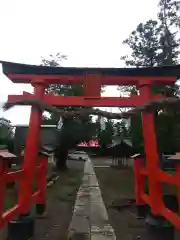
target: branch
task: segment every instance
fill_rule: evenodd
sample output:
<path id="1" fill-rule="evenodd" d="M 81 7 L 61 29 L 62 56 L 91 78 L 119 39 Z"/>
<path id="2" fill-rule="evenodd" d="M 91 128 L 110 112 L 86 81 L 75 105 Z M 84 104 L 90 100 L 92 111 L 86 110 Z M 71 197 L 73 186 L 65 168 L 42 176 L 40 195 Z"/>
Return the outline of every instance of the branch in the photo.
<path id="1" fill-rule="evenodd" d="M 77 116 L 82 117 L 88 115 L 96 115 L 104 117 L 111 119 L 117 119 L 128 118 L 134 115 L 139 112 L 146 111 L 150 111 L 159 110 L 163 108 L 171 107 L 172 109 L 172 106 L 179 107 L 180 105 L 180 99 L 178 98 L 165 98 L 167 99 L 155 100 L 150 101 L 143 106 L 139 106 L 126 112 L 118 113 L 112 113 L 105 111 L 104 111 L 97 109 L 85 109 L 77 111 L 73 111 L 61 110 L 55 107 L 45 103 L 42 100 L 38 99 L 27 99 L 15 101 L 10 101 L 5 103 L 3 107 L 4 111 L 8 110 L 17 105 L 25 106 L 28 105 L 38 108 L 41 111 L 47 111 L 50 113 L 56 114 L 56 115 L 68 118 L 71 118 Z"/>

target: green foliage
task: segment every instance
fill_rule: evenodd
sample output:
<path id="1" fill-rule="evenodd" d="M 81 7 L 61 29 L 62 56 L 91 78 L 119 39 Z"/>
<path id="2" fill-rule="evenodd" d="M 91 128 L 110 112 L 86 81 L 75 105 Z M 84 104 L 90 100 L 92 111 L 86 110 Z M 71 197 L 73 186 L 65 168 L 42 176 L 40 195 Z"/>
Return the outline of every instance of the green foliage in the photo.
<path id="1" fill-rule="evenodd" d="M 121 121 L 114 124 L 114 129 L 115 135 L 123 138 L 129 137 L 129 129 L 127 125 L 127 121 L 125 119 L 121 120 Z"/>
<path id="2" fill-rule="evenodd" d="M 160 0 L 159 5 L 159 12 L 156 20 L 151 19 L 144 23 L 138 24 L 136 30 L 132 31 L 130 35 L 127 39 L 122 42 L 127 45 L 128 45 L 132 52 L 130 56 L 122 56 L 120 60 L 123 60 L 127 66 L 133 66 L 140 67 L 144 66 L 149 67 L 163 65 L 170 65 L 178 63 L 179 51 L 180 42 L 179 37 L 177 33 L 180 29 L 180 1 L 170 0 Z"/>
<path id="3" fill-rule="evenodd" d="M 138 113 L 137 115 L 132 117 L 131 120 L 130 135 L 132 139 L 133 148 L 135 153 L 143 153 L 144 151 L 143 135 L 142 131 L 141 114 L 142 113 Z"/>
<path id="4" fill-rule="evenodd" d="M 59 170 L 66 169 L 66 162 L 68 154 L 68 150 L 75 147 L 79 142 L 88 140 L 92 139 L 95 133 L 95 126 L 92 122 L 91 115 L 83 118 L 75 117 L 71 119 L 63 118 L 63 125 L 61 130 L 59 134 L 58 145 L 55 152 L 55 156 L 57 160 L 56 165 Z M 59 96 L 83 96 L 83 85 L 65 85 L 55 84 L 49 86 L 46 90 L 46 94 L 52 93 Z M 68 58 L 60 53 L 54 56 L 50 55 L 49 59 L 42 59 L 42 65 L 54 67 L 60 66 L 62 60 L 66 59 Z M 43 124 L 57 124 L 59 120 L 56 116 L 52 114 L 49 118 L 44 115 Z M 62 107 L 60 108 L 68 111 L 75 110 L 83 109 L 86 107 L 75 107 L 70 106 L 66 107 Z"/>
<path id="5" fill-rule="evenodd" d="M 176 27 L 177 29 L 180 28 L 180 1 L 174 0 L 160 0 L 159 3 L 159 10 L 158 17 L 161 22 L 162 23 L 167 26 L 170 27 Z"/>
<path id="6" fill-rule="evenodd" d="M 107 120 L 107 122 L 105 122 L 105 130 L 101 130 L 100 124 L 99 122 L 99 118 L 97 121 L 97 128 L 98 132 L 97 137 L 99 141 L 99 143 L 101 147 L 101 148 L 103 152 L 105 148 L 106 150 L 107 145 L 112 143 L 112 139 L 114 132 L 114 125 L 112 121 L 111 120 Z"/>
<path id="7" fill-rule="evenodd" d="M 159 42 L 162 50 L 160 56 L 161 65 L 169 65 L 176 64 L 178 63 L 179 51 L 180 42 L 178 34 L 177 34 L 180 29 L 180 2 L 175 0 L 160 0 L 159 5 L 159 12 L 158 14 L 160 34 L 160 38 Z"/>
<path id="8" fill-rule="evenodd" d="M 149 67 L 178 64 L 180 42 L 178 32 L 180 29 L 180 1 L 172 0 L 159 0 L 159 12 L 155 21 L 151 19 L 144 23 L 140 23 L 137 27 L 123 43 L 127 45 L 130 48 L 131 52 L 130 56 L 122 56 L 121 59 L 125 62 L 126 66 L 139 67 Z M 178 113 L 172 109 L 169 111 L 162 109 L 161 113 L 157 114 L 156 115 L 155 119 L 157 131 L 157 136 L 160 152 L 168 153 L 172 153 L 180 150 L 180 134 L 179 113 Z M 136 151 L 141 152 L 143 151 L 143 141 L 141 121 L 141 116 L 139 113 L 137 116 L 132 118 L 131 133 L 133 140 L 133 144 Z M 152 93 L 162 93 L 168 97 L 179 96 L 179 85 L 172 86 L 152 86 Z M 128 87 L 124 86 L 119 88 L 121 92 L 130 94 L 133 93 L 137 93 L 137 91 L 133 85 Z"/>
<path id="9" fill-rule="evenodd" d="M 13 152 L 14 148 L 13 150 L 14 143 L 14 139 L 13 138 L 14 136 L 12 128 L 11 123 L 10 121 L 4 118 L 0 118 L 0 145 L 5 145 L 7 146 L 9 151 L 12 152 Z"/>
<path id="10" fill-rule="evenodd" d="M 159 31 L 158 22 L 153 20 L 148 20 L 145 24 L 141 23 L 137 26 L 136 30 L 132 31 L 130 35 L 127 39 L 123 41 L 123 44 L 127 44 L 130 48 L 132 52 L 130 57 L 128 56 L 122 56 L 120 60 L 124 60 L 126 65 L 129 66 L 137 66 L 135 67 L 147 66 L 147 67 L 156 65 L 157 64 L 159 45 L 158 37 L 157 35 Z"/>
<path id="11" fill-rule="evenodd" d="M 45 66 L 57 67 L 61 65 L 61 63 L 63 60 L 67 60 L 67 56 L 62 54 L 63 53 L 58 52 L 60 53 L 58 53 L 55 55 L 50 54 L 48 58 L 42 58 L 42 65 Z"/>
<path id="12" fill-rule="evenodd" d="M 76 117 L 73 119 L 63 119 L 64 126 L 63 129 L 63 133 L 61 134 L 61 138 L 63 138 L 65 142 L 66 141 L 70 148 L 75 146 L 79 141 L 86 140 L 90 140 L 92 137 L 94 132 L 93 129 L 94 129 L 90 115 L 89 117 L 80 118 Z M 81 85 L 67 85 L 53 84 L 55 85 L 50 85 L 48 89 L 47 88 L 46 93 L 54 93 L 55 95 L 62 96 L 79 96 L 83 95 L 83 86 Z M 59 53 L 54 56 L 52 55 L 51 54 L 49 59 L 42 59 L 42 64 L 47 66 L 56 67 L 60 66 L 62 60 L 66 59 L 68 58 L 60 53 Z M 44 117 L 43 123 L 46 124 L 57 124 L 58 120 L 54 115 L 51 115 L 50 118 Z M 75 110 L 84 109 L 84 107 L 73 107 L 69 106 L 67 107 L 61 107 L 61 109 L 68 110 L 68 111 Z"/>

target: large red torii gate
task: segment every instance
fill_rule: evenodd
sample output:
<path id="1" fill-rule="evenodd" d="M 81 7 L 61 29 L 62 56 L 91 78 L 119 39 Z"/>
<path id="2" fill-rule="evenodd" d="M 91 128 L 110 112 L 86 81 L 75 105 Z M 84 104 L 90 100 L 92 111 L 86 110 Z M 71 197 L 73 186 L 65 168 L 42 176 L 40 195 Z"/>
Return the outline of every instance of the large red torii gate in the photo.
<path id="1" fill-rule="evenodd" d="M 8 95 L 8 101 L 21 100 L 28 98 L 41 99 L 46 103 L 57 106 L 92 106 L 101 107 L 105 106 L 112 107 L 135 107 L 143 105 L 152 100 L 157 100 L 164 97 L 161 95 L 153 95 L 151 92 L 151 86 L 155 84 L 170 85 L 175 84 L 180 72 L 180 66 L 174 66 L 147 68 L 79 68 L 57 67 L 36 66 L 14 63 L 2 62 L 3 72 L 13 83 L 24 83 L 31 84 L 34 88 L 34 94 L 12 95 Z M 180 229 L 180 219 L 175 214 L 173 215 L 166 212 L 162 213 L 162 194 L 161 183 L 159 177 L 159 160 L 154 122 L 154 113 L 146 111 L 142 112 L 142 119 L 144 142 L 146 157 L 146 169 L 140 173 L 148 176 L 149 190 L 149 195 L 142 193 L 142 182 L 141 178 L 136 179 L 136 198 L 137 204 L 142 205 L 147 203 L 151 206 L 151 210 L 154 215 L 163 215 L 175 224 Z M 24 156 L 24 161 L 23 170 L 25 174 L 21 182 L 18 203 L 20 207 L 20 214 L 28 213 L 31 205 L 32 188 L 35 165 L 39 144 L 40 127 L 43 113 L 32 106 L 30 118 L 29 128 Z M 139 91 L 139 95 L 132 95 L 129 97 L 101 97 L 101 85 L 136 85 Z M 82 84 L 84 89 L 84 96 L 57 96 L 45 94 L 45 90 L 50 84 L 63 84 L 67 85 L 76 84 Z M 161 177 L 168 179 L 162 172 Z M 141 168 L 138 162 L 136 169 Z"/>

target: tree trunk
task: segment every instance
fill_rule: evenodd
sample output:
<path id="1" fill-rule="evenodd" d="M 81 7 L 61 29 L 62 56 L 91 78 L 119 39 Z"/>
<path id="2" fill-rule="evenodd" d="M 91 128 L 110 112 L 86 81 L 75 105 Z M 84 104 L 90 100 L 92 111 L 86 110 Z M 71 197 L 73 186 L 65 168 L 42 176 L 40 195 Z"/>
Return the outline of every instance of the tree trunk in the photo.
<path id="1" fill-rule="evenodd" d="M 56 149 L 55 154 L 56 162 L 56 166 L 58 171 L 63 171 L 67 170 L 67 163 L 68 151 L 67 147 L 63 146 L 60 146 Z"/>

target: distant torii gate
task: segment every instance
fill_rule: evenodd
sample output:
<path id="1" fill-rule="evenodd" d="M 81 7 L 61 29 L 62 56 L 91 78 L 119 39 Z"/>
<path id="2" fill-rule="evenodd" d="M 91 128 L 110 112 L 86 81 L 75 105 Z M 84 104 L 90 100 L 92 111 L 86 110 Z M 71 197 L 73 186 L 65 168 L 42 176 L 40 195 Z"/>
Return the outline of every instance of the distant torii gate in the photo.
<path id="1" fill-rule="evenodd" d="M 163 95 L 151 94 L 151 86 L 155 84 L 170 85 L 175 84 L 180 72 L 180 66 L 147 68 L 80 68 L 54 67 L 36 66 L 6 62 L 2 62 L 3 70 L 4 74 L 15 83 L 22 83 L 31 84 L 34 88 L 34 94 L 25 93 L 22 95 L 8 95 L 8 101 L 21 100 L 28 98 L 35 99 L 42 99 L 45 103 L 56 106 L 67 106 L 120 107 L 136 107 L 146 104 L 148 101 L 162 99 Z M 169 175 L 159 169 L 159 159 L 157 145 L 156 134 L 154 122 L 154 113 L 150 111 L 144 111 L 142 114 L 142 121 L 144 142 L 146 157 L 146 169 L 142 169 L 140 165 L 135 166 L 136 170 L 141 171 L 136 178 L 136 199 L 138 206 L 147 203 L 151 206 L 151 210 L 154 215 L 162 215 L 173 223 L 176 227 L 180 228 L 180 217 L 163 207 L 161 181 L 171 182 Z M 39 144 L 40 127 L 42 119 L 42 112 L 32 106 L 31 111 L 28 134 L 25 149 L 23 170 L 25 174 L 21 183 L 18 203 L 20 207 L 19 213 L 23 214 L 28 213 L 31 205 L 32 188 L 35 165 Z M 82 84 L 84 88 L 84 96 L 58 96 L 45 94 L 45 89 L 51 84 L 62 84 L 67 85 L 78 84 Z M 101 86 L 105 85 L 135 85 L 139 91 L 139 95 L 132 95 L 129 97 L 101 97 Z M 142 176 L 148 175 L 149 195 L 143 193 L 143 183 Z M 176 180 L 173 184 L 177 184 Z"/>

